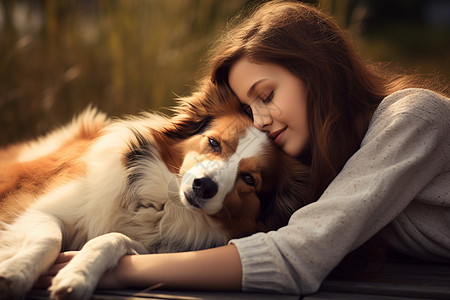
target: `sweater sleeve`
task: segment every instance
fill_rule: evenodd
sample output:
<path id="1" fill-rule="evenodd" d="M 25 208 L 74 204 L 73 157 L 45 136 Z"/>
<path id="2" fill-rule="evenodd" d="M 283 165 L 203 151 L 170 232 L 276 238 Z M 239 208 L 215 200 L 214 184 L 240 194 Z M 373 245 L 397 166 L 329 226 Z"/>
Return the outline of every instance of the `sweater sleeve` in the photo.
<path id="1" fill-rule="evenodd" d="M 239 252 L 243 268 L 243 290 L 248 291 L 267 291 L 296 294 L 306 294 L 316 292 L 323 280 L 342 259 L 347 254 L 362 244 L 399 215 L 413 200 L 437 175 L 450 170 L 450 144 L 450 100 L 425 90 L 410 89 L 395 93 L 383 100 L 374 115 L 361 147 L 349 160 L 318 201 L 304 207 L 293 214 L 287 226 L 268 233 L 258 233 L 247 238 L 232 240 Z"/>

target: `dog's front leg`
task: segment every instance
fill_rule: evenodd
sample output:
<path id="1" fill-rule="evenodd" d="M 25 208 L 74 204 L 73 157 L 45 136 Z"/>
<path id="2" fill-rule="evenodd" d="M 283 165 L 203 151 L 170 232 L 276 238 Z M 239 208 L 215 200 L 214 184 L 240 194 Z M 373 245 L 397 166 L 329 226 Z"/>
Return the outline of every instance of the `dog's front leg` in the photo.
<path id="1" fill-rule="evenodd" d="M 7 225 L 5 229 L 0 234 L 0 299 L 22 299 L 31 288 L 33 284 L 40 274 L 51 266 L 60 251 L 62 239 L 61 225 L 58 219 L 50 215 L 34 210 L 30 210 L 17 219 L 14 223 Z"/>
<path id="2" fill-rule="evenodd" d="M 108 233 L 88 241 L 81 250 L 55 277 L 50 288 L 52 299 L 90 299 L 91 296 L 99 280 L 105 271 L 116 265 L 120 258 L 125 254 L 146 253 L 146 249 L 142 245 L 122 234 L 118 233 Z"/>

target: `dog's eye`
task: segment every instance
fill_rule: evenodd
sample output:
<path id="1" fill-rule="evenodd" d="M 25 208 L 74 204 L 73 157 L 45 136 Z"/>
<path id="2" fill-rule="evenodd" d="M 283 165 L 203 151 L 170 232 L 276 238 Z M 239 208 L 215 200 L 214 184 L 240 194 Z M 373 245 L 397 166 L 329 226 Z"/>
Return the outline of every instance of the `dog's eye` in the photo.
<path id="1" fill-rule="evenodd" d="M 243 173 L 245 174 L 241 174 L 241 177 L 244 182 L 248 185 L 251 186 L 255 186 L 255 180 L 253 176 L 247 173 Z"/>
<path id="2" fill-rule="evenodd" d="M 220 143 L 215 139 L 211 137 L 209 137 L 208 140 L 209 144 L 213 149 L 214 151 L 219 152 L 221 150 Z"/>

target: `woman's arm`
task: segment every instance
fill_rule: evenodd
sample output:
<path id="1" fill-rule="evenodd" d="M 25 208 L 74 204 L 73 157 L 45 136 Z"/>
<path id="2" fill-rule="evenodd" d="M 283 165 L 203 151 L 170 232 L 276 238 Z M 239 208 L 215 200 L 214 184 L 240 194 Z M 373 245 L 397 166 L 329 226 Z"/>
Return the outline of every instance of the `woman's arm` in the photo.
<path id="1" fill-rule="evenodd" d="M 241 290 L 242 266 L 236 247 L 231 244 L 226 246 L 198 251 L 175 253 L 149 254 L 143 255 L 127 255 L 121 258 L 117 266 L 105 273 L 98 284 L 97 288 L 104 289 L 133 288 L 147 288 L 157 284 L 164 288 L 214 290 Z M 65 252 L 60 254 L 54 265 L 35 283 L 35 288 L 46 288 L 51 284 L 51 280 L 61 268 L 62 269 L 78 252 Z"/>
<path id="2" fill-rule="evenodd" d="M 171 253 L 140 255 L 126 255 L 121 259 L 116 267 L 105 274 L 99 283 L 98 288 L 122 288 L 129 287 L 142 288 L 149 287 L 156 284 L 161 284 L 163 288 L 223 290 L 241 290 L 242 268 L 239 255 L 234 244 L 221 247 L 198 251 L 175 253 Z"/>

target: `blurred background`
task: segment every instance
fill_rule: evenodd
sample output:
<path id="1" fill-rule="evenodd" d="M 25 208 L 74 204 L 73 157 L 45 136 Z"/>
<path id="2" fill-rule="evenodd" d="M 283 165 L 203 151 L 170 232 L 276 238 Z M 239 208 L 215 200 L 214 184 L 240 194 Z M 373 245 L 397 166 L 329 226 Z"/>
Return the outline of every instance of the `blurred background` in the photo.
<path id="1" fill-rule="evenodd" d="M 187 96 L 201 76 L 207 53 L 212 41 L 225 29 L 227 23 L 242 7 L 262 1 L 252 0 L 0 0 L 0 146 L 37 136 L 66 122 L 91 104 L 112 116 L 137 113 L 143 110 L 156 110 L 171 114 L 166 108 L 174 105 L 176 96 Z M 347 28 L 364 59 L 374 62 L 392 62 L 393 67 L 410 72 L 429 73 L 438 73 L 448 82 L 450 75 L 450 0 L 319 0 L 310 2 L 333 14 L 342 26 Z"/>

